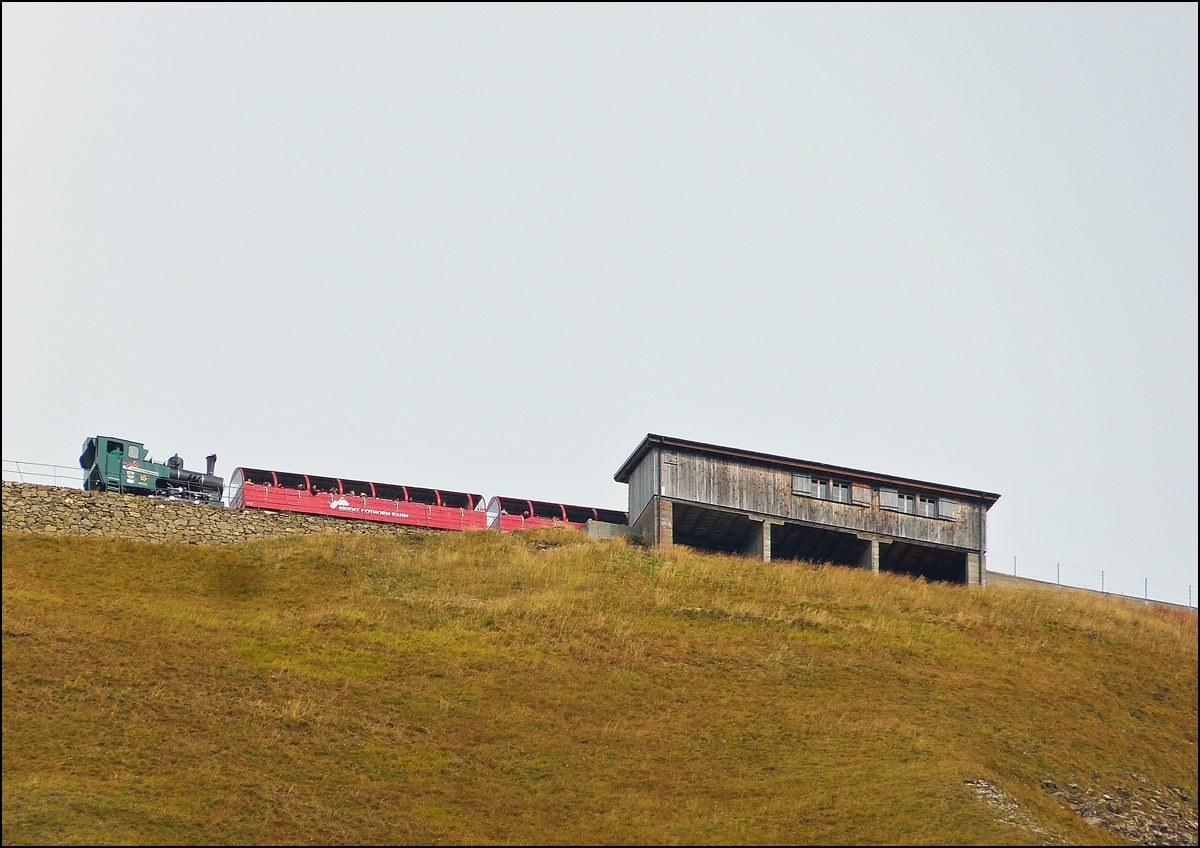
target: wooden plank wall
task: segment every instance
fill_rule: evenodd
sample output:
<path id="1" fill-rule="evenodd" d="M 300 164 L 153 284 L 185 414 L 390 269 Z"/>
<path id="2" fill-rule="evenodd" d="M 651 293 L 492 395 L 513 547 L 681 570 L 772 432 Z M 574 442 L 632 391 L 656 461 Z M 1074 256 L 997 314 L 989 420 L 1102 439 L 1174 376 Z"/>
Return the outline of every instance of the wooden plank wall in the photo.
<path id="1" fill-rule="evenodd" d="M 979 545 L 980 501 L 958 500 L 958 520 L 936 519 L 879 509 L 878 484 L 846 478 L 834 478 L 871 487 L 870 505 L 845 504 L 792 494 L 792 471 L 726 458 L 675 450 L 663 450 L 660 461 L 650 453 L 631 477 L 630 495 L 631 519 L 635 516 L 634 480 L 647 464 L 661 470 L 661 492 L 664 497 L 730 508 L 758 514 L 798 520 L 845 530 L 862 532 L 976 551 Z M 653 491 L 641 494 L 637 497 L 649 499 Z"/>
<path id="2" fill-rule="evenodd" d="M 636 524 L 643 511 L 650 502 L 651 498 L 659 494 L 659 449 L 651 449 L 630 475 L 629 486 L 629 520 L 631 525 Z"/>

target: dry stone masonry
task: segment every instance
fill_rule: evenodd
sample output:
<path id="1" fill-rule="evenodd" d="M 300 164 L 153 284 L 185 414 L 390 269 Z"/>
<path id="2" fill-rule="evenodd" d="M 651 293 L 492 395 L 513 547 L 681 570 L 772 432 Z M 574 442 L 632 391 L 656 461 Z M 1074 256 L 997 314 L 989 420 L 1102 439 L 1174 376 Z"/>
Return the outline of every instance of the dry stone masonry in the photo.
<path id="1" fill-rule="evenodd" d="M 67 488 L 4 481 L 2 529 L 4 533 L 32 533 L 45 535 L 96 536 L 144 541 L 211 545 L 232 544 L 261 538 L 329 532 L 363 535 L 406 535 L 423 531 L 399 525 L 259 510 L 238 510 L 117 493 L 91 492 Z"/>

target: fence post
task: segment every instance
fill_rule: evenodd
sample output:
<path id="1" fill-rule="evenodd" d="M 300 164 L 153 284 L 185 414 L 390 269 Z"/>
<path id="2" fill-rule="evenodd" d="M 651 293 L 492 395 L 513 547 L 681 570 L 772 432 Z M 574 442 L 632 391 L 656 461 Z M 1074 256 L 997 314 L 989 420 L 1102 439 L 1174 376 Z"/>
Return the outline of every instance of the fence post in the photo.
<path id="1" fill-rule="evenodd" d="M 1145 578 L 1145 599 L 1148 600 L 1148 578 Z"/>
<path id="2" fill-rule="evenodd" d="M 1104 593 L 1104 572 L 1105 571 L 1101 570 L 1101 576 L 1102 580 L 1101 591 L 1103 595 Z"/>
<path id="3" fill-rule="evenodd" d="M 1013 576 L 1016 577 L 1017 575 L 1017 558 L 1014 554 L 1014 557 Z"/>
<path id="4" fill-rule="evenodd" d="M 1056 583 L 1061 586 L 1061 564 L 1056 562 Z"/>

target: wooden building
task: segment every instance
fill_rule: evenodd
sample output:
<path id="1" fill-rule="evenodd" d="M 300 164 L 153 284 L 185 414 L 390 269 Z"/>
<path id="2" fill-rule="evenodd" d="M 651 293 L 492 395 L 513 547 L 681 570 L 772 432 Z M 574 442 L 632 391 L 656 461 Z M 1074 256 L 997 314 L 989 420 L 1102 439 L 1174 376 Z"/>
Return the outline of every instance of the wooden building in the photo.
<path id="1" fill-rule="evenodd" d="M 992 493 L 649 434 L 617 472 L 614 479 L 629 485 L 629 516 L 634 529 L 656 546 L 667 547 L 677 543 L 705 550 L 747 554 L 764 559 L 798 559 L 849 565 L 977 585 L 986 581 L 986 512 L 1001 496 Z"/>

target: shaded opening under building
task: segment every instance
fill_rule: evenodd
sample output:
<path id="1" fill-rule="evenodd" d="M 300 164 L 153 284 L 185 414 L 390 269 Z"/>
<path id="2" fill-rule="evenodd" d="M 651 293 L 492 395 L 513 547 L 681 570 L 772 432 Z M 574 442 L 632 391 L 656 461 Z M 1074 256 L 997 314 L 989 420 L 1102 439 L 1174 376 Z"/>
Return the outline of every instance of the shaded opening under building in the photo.
<path id="1" fill-rule="evenodd" d="M 765 540 L 763 521 L 738 512 L 675 502 L 672 506 L 672 542 L 703 551 L 734 554 L 760 553 Z M 797 560 L 874 569 L 873 541 L 857 534 L 769 518 L 769 560 Z M 968 582 L 966 552 L 907 542 L 878 540 L 878 570 L 961 584 Z"/>
<path id="2" fill-rule="evenodd" d="M 928 579 L 960 583 L 967 583 L 967 553 L 925 545 L 896 541 L 889 544 L 880 546 L 880 571 L 886 571 L 924 577 Z"/>

